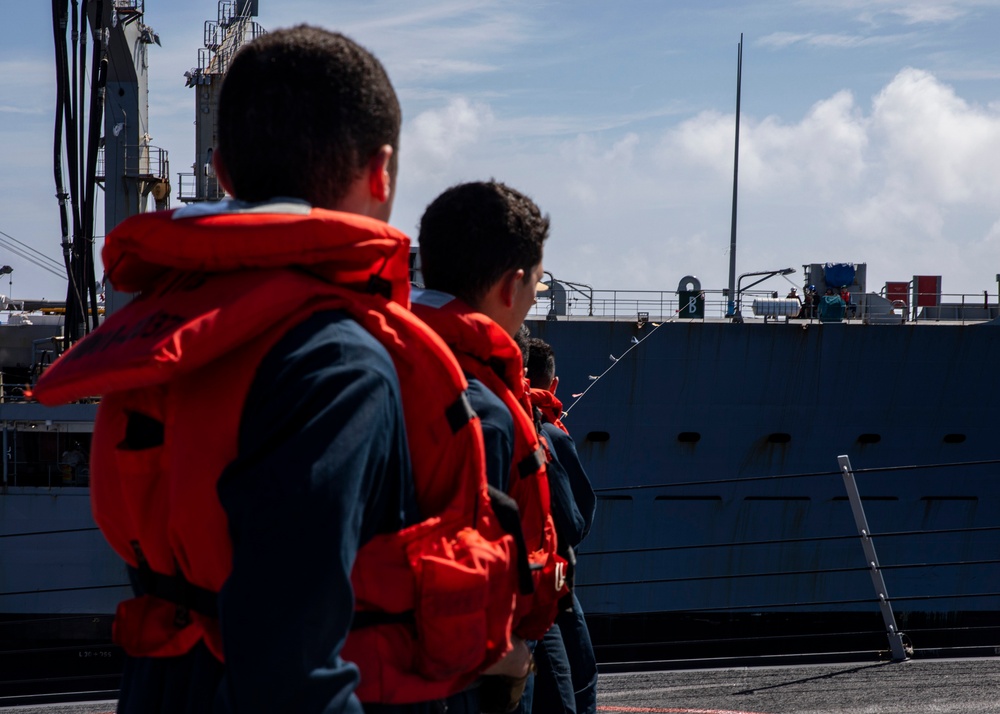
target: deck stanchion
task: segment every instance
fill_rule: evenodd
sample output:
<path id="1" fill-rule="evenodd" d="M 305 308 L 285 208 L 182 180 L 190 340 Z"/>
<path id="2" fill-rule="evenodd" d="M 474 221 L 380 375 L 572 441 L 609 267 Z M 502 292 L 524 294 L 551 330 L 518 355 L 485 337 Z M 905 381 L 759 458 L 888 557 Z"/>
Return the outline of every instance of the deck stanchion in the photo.
<path id="1" fill-rule="evenodd" d="M 848 455 L 839 455 L 838 461 L 858 532 L 861 540 L 870 574 L 886 629 L 893 661 L 906 661 L 908 657 L 903 641 L 903 635 L 898 629 L 869 528 Z"/>

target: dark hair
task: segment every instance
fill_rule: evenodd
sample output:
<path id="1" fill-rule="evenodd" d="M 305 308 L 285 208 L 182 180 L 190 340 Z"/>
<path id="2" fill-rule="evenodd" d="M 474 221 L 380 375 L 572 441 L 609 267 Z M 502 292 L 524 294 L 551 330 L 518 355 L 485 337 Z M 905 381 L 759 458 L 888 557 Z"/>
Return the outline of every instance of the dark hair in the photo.
<path id="1" fill-rule="evenodd" d="M 549 221 L 530 198 L 503 183 L 492 181 L 465 183 L 447 189 L 428 206 L 420 221 L 419 245 L 424 283 L 427 288 L 448 292 L 473 305 L 498 281 L 509 271 L 522 269 L 528 272 L 542 260 L 543 244 L 548 237 Z"/>
<path id="2" fill-rule="evenodd" d="M 219 101 L 218 126 L 219 148 L 237 199 L 257 202 L 280 196 L 301 198 L 318 207 L 331 207 L 346 195 L 350 186 L 383 144 L 392 146 L 396 158 L 401 120 L 400 105 L 385 70 L 373 55 L 343 35 L 307 25 L 273 31 L 249 43 L 237 52 L 223 81 Z"/>
<path id="3" fill-rule="evenodd" d="M 522 323 L 518 330 L 513 337 L 514 340 L 521 352 L 522 356 L 522 366 L 526 369 L 528 365 L 529 343 L 531 338 L 530 331 L 526 324 Z"/>
<path id="4" fill-rule="evenodd" d="M 533 388 L 547 388 L 552 382 L 556 373 L 554 352 L 551 346 L 539 338 L 529 338 L 528 343 L 527 372 L 527 378 Z"/>

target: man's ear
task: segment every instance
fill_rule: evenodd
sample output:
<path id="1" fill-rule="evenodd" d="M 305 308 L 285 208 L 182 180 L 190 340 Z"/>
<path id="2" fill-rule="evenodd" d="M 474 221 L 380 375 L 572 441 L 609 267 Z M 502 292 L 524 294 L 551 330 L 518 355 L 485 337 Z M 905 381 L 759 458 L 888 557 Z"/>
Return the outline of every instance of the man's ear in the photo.
<path id="1" fill-rule="evenodd" d="M 372 157 L 369 161 L 368 171 L 369 177 L 369 186 L 372 198 L 383 203 L 388 202 L 391 196 L 393 179 L 390 166 L 394 148 L 387 144 L 381 147 Z"/>
<path id="2" fill-rule="evenodd" d="M 513 306 L 515 296 L 517 292 L 524 280 L 525 272 L 523 269 L 517 269 L 506 274 L 503 278 L 500 287 L 500 297 L 502 302 L 505 307 L 509 308 Z"/>
<path id="3" fill-rule="evenodd" d="M 560 377 L 556 376 L 552 378 L 554 379 L 553 380 L 549 391 L 554 394 L 555 394 L 559 383 L 559 378 Z"/>

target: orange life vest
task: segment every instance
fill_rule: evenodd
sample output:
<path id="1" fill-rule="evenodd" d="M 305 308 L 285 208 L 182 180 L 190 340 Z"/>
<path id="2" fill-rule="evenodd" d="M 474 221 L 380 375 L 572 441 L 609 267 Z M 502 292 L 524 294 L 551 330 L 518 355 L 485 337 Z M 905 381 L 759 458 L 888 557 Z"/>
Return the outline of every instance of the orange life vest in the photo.
<path id="1" fill-rule="evenodd" d="M 544 420 L 545 421 L 554 425 L 565 433 L 569 433 L 567 429 L 561 420 L 563 403 L 550 391 L 545 389 L 535 388 L 531 388 L 529 394 L 531 404 L 540 411 Z"/>
<path id="2" fill-rule="evenodd" d="M 520 507 L 522 528 L 534 579 L 534 593 L 519 595 L 514 624 L 514 632 L 525 639 L 540 639 L 551 626 L 557 613 L 559 597 L 567 592 L 565 584 L 565 560 L 557 554 L 556 534 L 550 506 L 550 496 L 546 471 L 547 455 L 536 432 L 523 373 L 522 353 L 511 337 L 494 321 L 485 315 L 475 311 L 461 300 L 455 298 L 439 307 L 414 302 L 412 310 L 439 334 L 454 352 L 463 370 L 480 381 L 505 403 L 514 421 L 514 443 L 508 491 Z"/>
<path id="3" fill-rule="evenodd" d="M 257 367 L 264 355 L 294 324 L 323 309 L 346 311 L 387 349 L 399 377 L 415 490 L 424 521 L 396 533 L 377 535 L 359 550 L 352 576 L 357 613 L 369 624 L 351 631 L 341 656 L 358 664 L 362 678 L 356 693 L 362 701 L 393 703 L 429 701 L 460 691 L 509 650 L 516 577 L 513 539 L 499 528 L 487 494 L 481 426 L 465 398 L 466 380 L 446 345 L 408 310 L 408 237 L 383 223 L 354 215 L 313 209 L 303 213 L 239 212 L 175 219 L 169 211 L 128 218 L 108 237 L 103 256 L 110 280 L 119 290 L 143 292 L 60 358 L 42 375 L 33 396 L 48 405 L 101 395 L 92 448 L 92 502 L 95 519 L 116 552 L 154 584 L 180 582 L 210 606 L 191 609 L 155 592 L 119 604 L 114 638 L 132 656 L 179 656 L 203 640 L 218 659 L 224 661 L 223 637 L 210 605 L 231 571 L 232 551 L 226 517 L 215 491 L 219 475 L 236 456 L 240 417 Z M 162 444 L 131 452 L 123 448 L 126 429 L 137 414 L 162 428 Z M 212 434 L 214 449 L 200 449 L 205 434 Z"/>

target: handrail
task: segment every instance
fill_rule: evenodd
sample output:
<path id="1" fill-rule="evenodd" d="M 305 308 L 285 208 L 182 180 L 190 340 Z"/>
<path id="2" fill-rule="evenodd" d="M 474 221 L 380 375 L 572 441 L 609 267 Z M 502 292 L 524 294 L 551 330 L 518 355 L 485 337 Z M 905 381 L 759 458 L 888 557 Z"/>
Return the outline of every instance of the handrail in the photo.
<path id="1" fill-rule="evenodd" d="M 886 324 L 959 322 L 973 324 L 986 322 L 1000 317 L 1000 296 L 984 294 L 940 293 L 935 305 L 921 306 L 912 310 L 902 300 L 890 301 L 876 293 L 854 294 L 851 301 L 856 311 L 843 321 L 848 324 Z M 639 313 L 646 313 L 649 321 L 660 322 L 677 319 L 682 300 L 676 291 L 656 290 L 622 290 L 608 289 L 594 290 L 586 286 L 556 279 L 557 283 L 570 287 L 565 296 L 565 313 L 554 316 L 559 320 L 578 320 L 589 319 L 619 321 L 637 321 Z M 704 290 L 705 319 L 725 319 L 728 302 L 727 290 Z M 552 291 L 538 293 L 538 302 L 529 314 L 530 319 L 552 319 Z M 769 290 L 742 290 L 741 299 L 746 305 L 759 298 L 778 298 L 779 293 Z M 816 317 L 782 318 L 780 322 L 820 322 Z M 764 316 L 744 315 L 744 322 L 765 322 Z M 586 293 L 580 287 L 588 289 Z"/>

